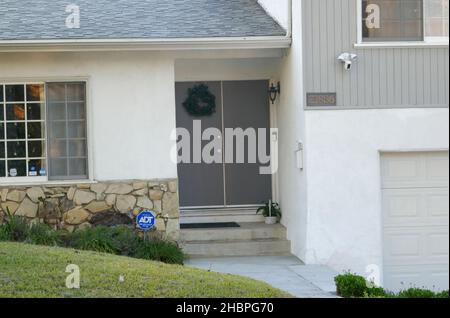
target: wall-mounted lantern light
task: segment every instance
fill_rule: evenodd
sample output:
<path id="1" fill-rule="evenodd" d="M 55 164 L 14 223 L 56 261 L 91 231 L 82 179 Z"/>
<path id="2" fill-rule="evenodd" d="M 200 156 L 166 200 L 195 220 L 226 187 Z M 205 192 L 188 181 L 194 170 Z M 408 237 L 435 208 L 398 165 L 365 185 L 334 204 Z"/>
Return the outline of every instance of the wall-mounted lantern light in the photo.
<path id="1" fill-rule="evenodd" d="M 276 86 L 272 83 L 268 92 L 269 93 L 269 97 L 272 104 L 274 104 L 277 98 L 281 93 L 281 86 L 279 81 Z"/>

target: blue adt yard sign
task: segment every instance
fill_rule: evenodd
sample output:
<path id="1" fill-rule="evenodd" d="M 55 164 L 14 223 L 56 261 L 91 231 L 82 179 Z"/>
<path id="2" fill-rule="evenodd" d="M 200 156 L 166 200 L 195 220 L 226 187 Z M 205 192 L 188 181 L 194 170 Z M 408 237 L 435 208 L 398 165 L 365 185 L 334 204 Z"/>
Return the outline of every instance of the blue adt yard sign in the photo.
<path id="1" fill-rule="evenodd" d="M 155 225 L 155 218 L 154 214 L 150 211 L 144 211 L 140 213 L 139 214 L 136 219 L 136 223 L 139 228 L 144 231 L 148 231 L 152 229 Z"/>

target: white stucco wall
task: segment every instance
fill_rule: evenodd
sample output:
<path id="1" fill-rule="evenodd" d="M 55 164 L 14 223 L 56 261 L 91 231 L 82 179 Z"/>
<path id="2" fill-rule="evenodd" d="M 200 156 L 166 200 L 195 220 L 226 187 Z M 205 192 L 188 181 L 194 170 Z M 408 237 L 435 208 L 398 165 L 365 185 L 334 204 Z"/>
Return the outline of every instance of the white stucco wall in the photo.
<path id="1" fill-rule="evenodd" d="M 382 110 L 312 111 L 305 112 L 307 178 L 308 182 L 307 193 L 308 206 L 307 253 L 304 262 L 326 264 L 339 271 L 348 270 L 364 273 L 367 265 L 373 264 L 382 265 L 382 236 L 380 151 L 415 151 L 440 150 L 449 148 L 449 109 L 386 109 Z M 301 228 L 301 224 L 294 226 Z"/>
<path id="2" fill-rule="evenodd" d="M 13 81 L 22 82 L 31 80 L 36 81 L 68 80 L 87 79 L 88 97 L 88 126 L 92 177 L 97 180 L 146 179 L 163 178 L 175 178 L 177 174 L 176 165 L 170 161 L 170 151 L 173 144 L 170 140 L 170 134 L 175 127 L 174 66 L 174 58 L 166 58 L 163 53 L 52 53 L 30 54 L 0 54 L 0 81 Z"/>
<path id="3" fill-rule="evenodd" d="M 287 29 L 288 27 L 288 4 L 289 0 L 258 0 L 259 4 L 284 28 Z M 299 2 L 301 1 L 293 0 L 295 2 Z"/>
<path id="4" fill-rule="evenodd" d="M 221 81 L 244 80 L 263 80 L 270 79 L 279 74 L 281 58 L 236 58 L 234 59 L 180 59 L 175 61 L 175 77 L 176 81 Z"/>
<path id="5" fill-rule="evenodd" d="M 279 131 L 279 172 L 278 176 L 279 188 L 279 200 L 283 213 L 282 223 L 287 227 L 288 237 L 292 244 L 292 252 L 301 259 L 305 259 L 307 251 L 307 230 L 308 226 L 307 217 L 307 180 L 305 170 L 298 170 L 296 152 L 299 142 L 305 142 L 305 115 L 303 109 L 302 89 L 303 85 L 302 50 L 302 37 L 300 17 L 300 1 L 293 1 L 293 42 L 292 47 L 282 61 L 280 71 L 280 79 L 282 92 L 277 106 L 277 119 Z"/>

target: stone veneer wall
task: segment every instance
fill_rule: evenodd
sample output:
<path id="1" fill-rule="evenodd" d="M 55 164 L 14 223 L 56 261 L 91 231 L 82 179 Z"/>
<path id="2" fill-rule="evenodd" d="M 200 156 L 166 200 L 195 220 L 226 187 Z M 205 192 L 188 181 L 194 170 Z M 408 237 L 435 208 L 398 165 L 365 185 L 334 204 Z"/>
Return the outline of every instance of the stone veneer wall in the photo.
<path id="1" fill-rule="evenodd" d="M 125 219 L 128 223 L 142 210 L 149 209 L 157 213 L 156 228 L 167 239 L 175 240 L 179 239 L 179 209 L 178 188 L 176 180 L 154 180 L 156 181 L 103 182 L 62 186 L 45 185 L 41 186 L 0 186 L 0 224 L 7 208 L 16 216 L 23 216 L 32 221 L 43 222 L 72 232 L 82 228 L 91 227 L 101 215 L 110 217 L 109 221 Z"/>

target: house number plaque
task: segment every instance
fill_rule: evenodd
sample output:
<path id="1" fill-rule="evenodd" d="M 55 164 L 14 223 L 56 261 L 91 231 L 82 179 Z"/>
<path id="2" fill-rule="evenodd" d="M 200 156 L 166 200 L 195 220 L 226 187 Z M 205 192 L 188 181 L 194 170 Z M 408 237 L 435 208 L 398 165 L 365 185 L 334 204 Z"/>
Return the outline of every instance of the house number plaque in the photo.
<path id="1" fill-rule="evenodd" d="M 337 94 L 335 93 L 307 93 L 307 106 L 313 107 L 328 106 L 337 106 Z"/>

